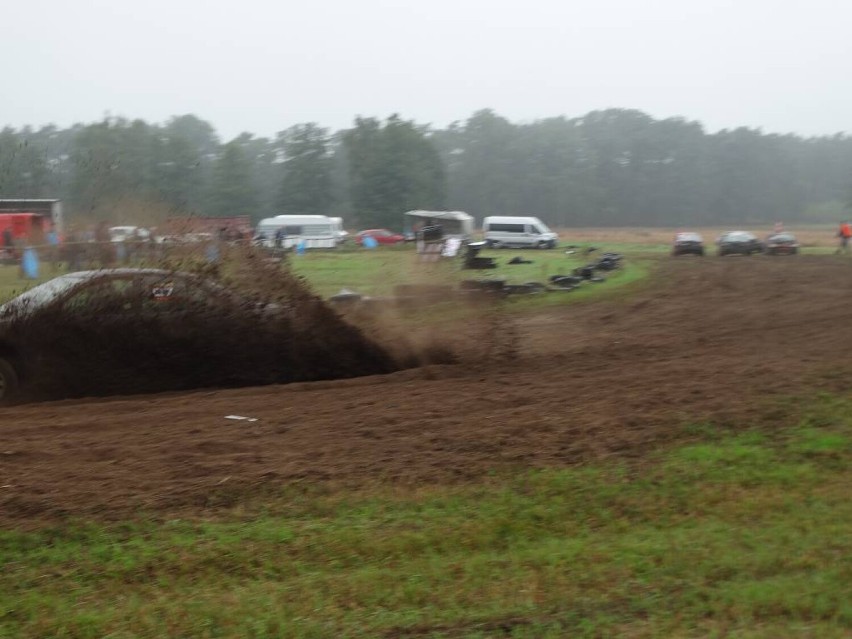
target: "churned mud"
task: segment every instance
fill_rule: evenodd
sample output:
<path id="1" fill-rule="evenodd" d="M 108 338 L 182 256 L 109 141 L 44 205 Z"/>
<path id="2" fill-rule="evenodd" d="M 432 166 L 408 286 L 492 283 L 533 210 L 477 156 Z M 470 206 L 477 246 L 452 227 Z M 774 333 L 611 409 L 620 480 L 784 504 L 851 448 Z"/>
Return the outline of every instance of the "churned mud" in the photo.
<path id="1" fill-rule="evenodd" d="M 323 338 L 331 351 L 315 360 L 331 367 L 340 355 L 346 375 L 309 374 L 302 379 L 365 376 L 356 378 L 238 388 L 39 403 L 0 409 L 0 520 L 21 525 L 64 517 L 122 517 L 144 511 L 163 514 L 198 512 L 292 483 L 325 481 L 352 486 L 380 481 L 415 483 L 461 481 L 499 470 L 583 463 L 610 458 L 635 457 L 684 433 L 684 424 L 707 421 L 725 428 L 790 419 L 790 395 L 816 390 L 847 391 L 852 385 L 849 339 L 852 320 L 852 261 L 840 258 L 802 256 L 785 258 L 688 258 L 663 262 L 650 285 L 624 299 L 581 303 L 524 314 L 498 314 L 476 338 L 460 325 L 457 337 L 511 342 L 498 357 L 460 357 L 455 364 L 428 365 L 389 373 L 382 367 L 395 368 L 378 332 L 351 348 L 350 336 L 362 334 L 332 315 Z M 227 355 L 239 337 L 226 336 L 222 345 L 204 333 L 214 363 Z M 257 352 L 249 349 L 242 356 L 251 362 Z M 299 355 L 307 367 L 311 348 Z M 376 369 L 357 368 L 363 360 Z"/>

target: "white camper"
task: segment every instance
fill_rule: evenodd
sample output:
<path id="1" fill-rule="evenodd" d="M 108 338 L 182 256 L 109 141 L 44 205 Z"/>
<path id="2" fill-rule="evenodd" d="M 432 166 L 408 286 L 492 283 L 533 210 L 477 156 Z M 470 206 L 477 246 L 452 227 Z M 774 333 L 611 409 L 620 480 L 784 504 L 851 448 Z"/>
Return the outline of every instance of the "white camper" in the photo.
<path id="1" fill-rule="evenodd" d="M 546 249 L 555 248 L 558 243 L 558 236 L 547 227 L 542 221 L 535 217 L 490 216 L 483 219 L 483 229 L 484 239 L 488 246 L 494 248 L 535 248 Z"/>
<path id="2" fill-rule="evenodd" d="M 327 216 L 315 215 L 279 215 L 274 217 L 261 220 L 256 229 L 255 239 L 264 246 L 271 248 L 282 248 L 287 249 L 296 247 L 303 243 L 305 248 L 309 249 L 318 248 L 336 248 L 339 240 L 338 232 L 339 224 Z"/>

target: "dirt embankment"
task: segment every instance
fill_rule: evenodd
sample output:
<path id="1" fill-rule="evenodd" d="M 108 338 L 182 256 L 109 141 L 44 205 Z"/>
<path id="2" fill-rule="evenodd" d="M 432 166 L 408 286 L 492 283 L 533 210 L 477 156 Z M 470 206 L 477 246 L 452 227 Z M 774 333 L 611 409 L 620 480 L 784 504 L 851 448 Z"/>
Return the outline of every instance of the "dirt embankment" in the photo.
<path id="1" fill-rule="evenodd" d="M 124 516 L 142 509 L 165 513 L 206 508 L 226 494 L 238 495 L 308 478 L 354 483 L 384 480 L 411 482 L 450 481 L 479 475 L 491 469 L 559 465 L 619 455 L 634 456 L 682 432 L 683 422 L 711 419 L 723 425 L 784 418 L 783 408 L 773 409 L 772 397 L 815 388 L 852 389 L 849 329 L 852 312 L 852 260 L 802 256 L 790 258 L 683 259 L 664 263 L 655 285 L 625 301 L 580 304 L 492 322 L 490 332 L 512 331 L 516 358 L 501 364 L 437 366 L 360 379 L 111 399 L 68 401 L 0 409 L 0 520 L 21 523 L 61 516 Z M 227 420 L 228 415 L 248 416 L 258 421 Z"/>

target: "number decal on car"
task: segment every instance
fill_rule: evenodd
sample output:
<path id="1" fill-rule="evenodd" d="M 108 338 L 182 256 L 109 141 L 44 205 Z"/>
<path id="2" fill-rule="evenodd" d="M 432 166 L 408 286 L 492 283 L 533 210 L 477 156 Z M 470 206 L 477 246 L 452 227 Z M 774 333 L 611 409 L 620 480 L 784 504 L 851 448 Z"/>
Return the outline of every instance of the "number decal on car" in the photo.
<path id="1" fill-rule="evenodd" d="M 154 287 L 152 292 L 153 298 L 157 301 L 163 301 L 171 299 L 174 291 L 174 284 L 172 282 L 160 284 Z"/>

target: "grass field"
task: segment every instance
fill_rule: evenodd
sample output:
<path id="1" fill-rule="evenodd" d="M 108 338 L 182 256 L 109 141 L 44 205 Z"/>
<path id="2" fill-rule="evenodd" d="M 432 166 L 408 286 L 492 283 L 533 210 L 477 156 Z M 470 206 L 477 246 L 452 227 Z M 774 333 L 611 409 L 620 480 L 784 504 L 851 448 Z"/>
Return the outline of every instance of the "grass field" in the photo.
<path id="1" fill-rule="evenodd" d="M 671 240 L 677 228 L 580 228 L 575 229 L 560 229 L 561 249 L 545 251 L 521 250 L 486 250 L 481 255 L 497 258 L 499 268 L 487 271 L 467 271 L 460 268 L 462 260 L 443 260 L 438 264 L 425 264 L 418 259 L 411 245 L 395 247 L 382 247 L 372 251 L 358 248 L 353 245 L 334 251 L 316 251 L 293 257 L 293 270 L 306 278 L 321 296 L 330 296 L 345 288 L 369 295 L 390 295 L 395 285 L 402 283 L 457 283 L 463 279 L 500 278 L 512 283 L 539 282 L 546 283 L 548 276 L 567 273 L 594 258 L 595 252 L 585 257 L 582 250 L 589 247 L 626 254 L 629 259 L 625 271 L 605 275 L 614 279 L 605 287 L 594 287 L 610 290 L 643 278 L 649 271 L 649 259 L 669 254 Z M 834 226 L 788 226 L 799 238 L 806 253 L 828 254 L 835 250 L 836 242 Z M 52 276 L 51 271 L 43 266 L 38 280 L 20 279 L 16 266 L 0 266 L 0 302 Z M 702 233 L 711 253 L 713 240 L 727 228 L 709 227 L 694 229 Z M 549 299 L 524 302 L 531 306 L 562 302 L 567 296 L 560 294 Z M 505 264 L 516 255 L 535 262 L 529 265 L 511 265 Z M 582 291 L 571 295 L 571 299 L 605 294 L 601 292 Z M 769 228 L 745 228 L 762 237 L 769 232 Z M 567 247 L 577 247 L 573 255 L 566 255 Z"/>
<path id="2" fill-rule="evenodd" d="M 569 255 L 564 249 L 545 251 L 519 251 L 503 250 L 487 251 L 482 254 L 497 258 L 499 268 L 485 271 L 462 270 L 461 259 L 446 259 L 436 263 L 423 263 L 411 245 L 370 250 L 351 247 L 346 249 L 308 252 L 303 255 L 291 255 L 290 260 L 295 272 L 306 279 L 317 293 L 325 297 L 335 294 L 344 288 L 375 296 L 392 295 L 397 284 L 445 284 L 456 285 L 464 279 L 503 279 L 511 283 L 539 282 L 547 284 L 550 275 L 570 274 L 573 269 L 595 259 L 596 252 L 583 257 L 581 249 Z M 645 277 L 649 268 L 646 259 L 659 253 L 659 249 L 638 245 L 615 244 L 605 250 L 628 251 L 630 258 L 621 270 L 603 274 L 609 281 L 602 286 L 590 285 L 584 290 L 571 293 L 571 298 L 600 295 L 604 289 L 612 289 Z M 42 267 L 38 280 L 21 279 L 17 266 L 0 266 L 0 302 L 53 276 L 51 269 Z M 569 297 L 564 293 L 548 296 L 548 303 L 561 303 Z M 519 255 L 533 264 L 507 265 L 508 260 Z M 541 304 L 544 300 L 537 300 L 534 305 Z"/>
<path id="3" fill-rule="evenodd" d="M 580 250 L 567 255 L 565 249 L 542 251 L 522 251 L 500 250 L 483 251 L 480 255 L 496 258 L 499 268 L 479 271 L 464 270 L 460 259 L 450 259 L 435 263 L 423 263 L 411 246 L 383 247 L 373 251 L 359 249 L 321 253 L 317 252 L 292 257 L 292 263 L 296 272 L 305 277 L 318 292 L 326 297 L 346 288 L 370 295 L 391 295 L 396 284 L 405 283 L 438 284 L 456 284 L 466 279 L 503 279 L 510 283 L 540 282 L 547 285 L 549 276 L 560 274 L 570 274 L 573 269 L 595 259 L 595 252 L 585 257 Z M 647 265 L 639 266 L 647 252 L 618 244 L 613 250 L 628 249 L 633 260 L 628 260 L 624 270 L 601 274 L 606 278 L 612 278 L 613 282 L 628 283 L 642 277 L 647 271 Z M 517 256 L 533 263 L 510 265 L 508 261 Z"/>
<path id="4" fill-rule="evenodd" d="M 847 490 L 852 483 L 852 398 L 824 395 L 790 422 L 762 429 L 685 425 L 678 445 L 633 462 L 541 471 L 524 471 L 459 486 L 404 488 L 385 485 L 355 491 L 304 484 L 203 520 L 84 522 L 35 530 L 0 531 L 0 638 L 186 637 L 720 637 L 848 637 L 852 631 L 852 564 L 849 531 L 852 509 Z"/>

